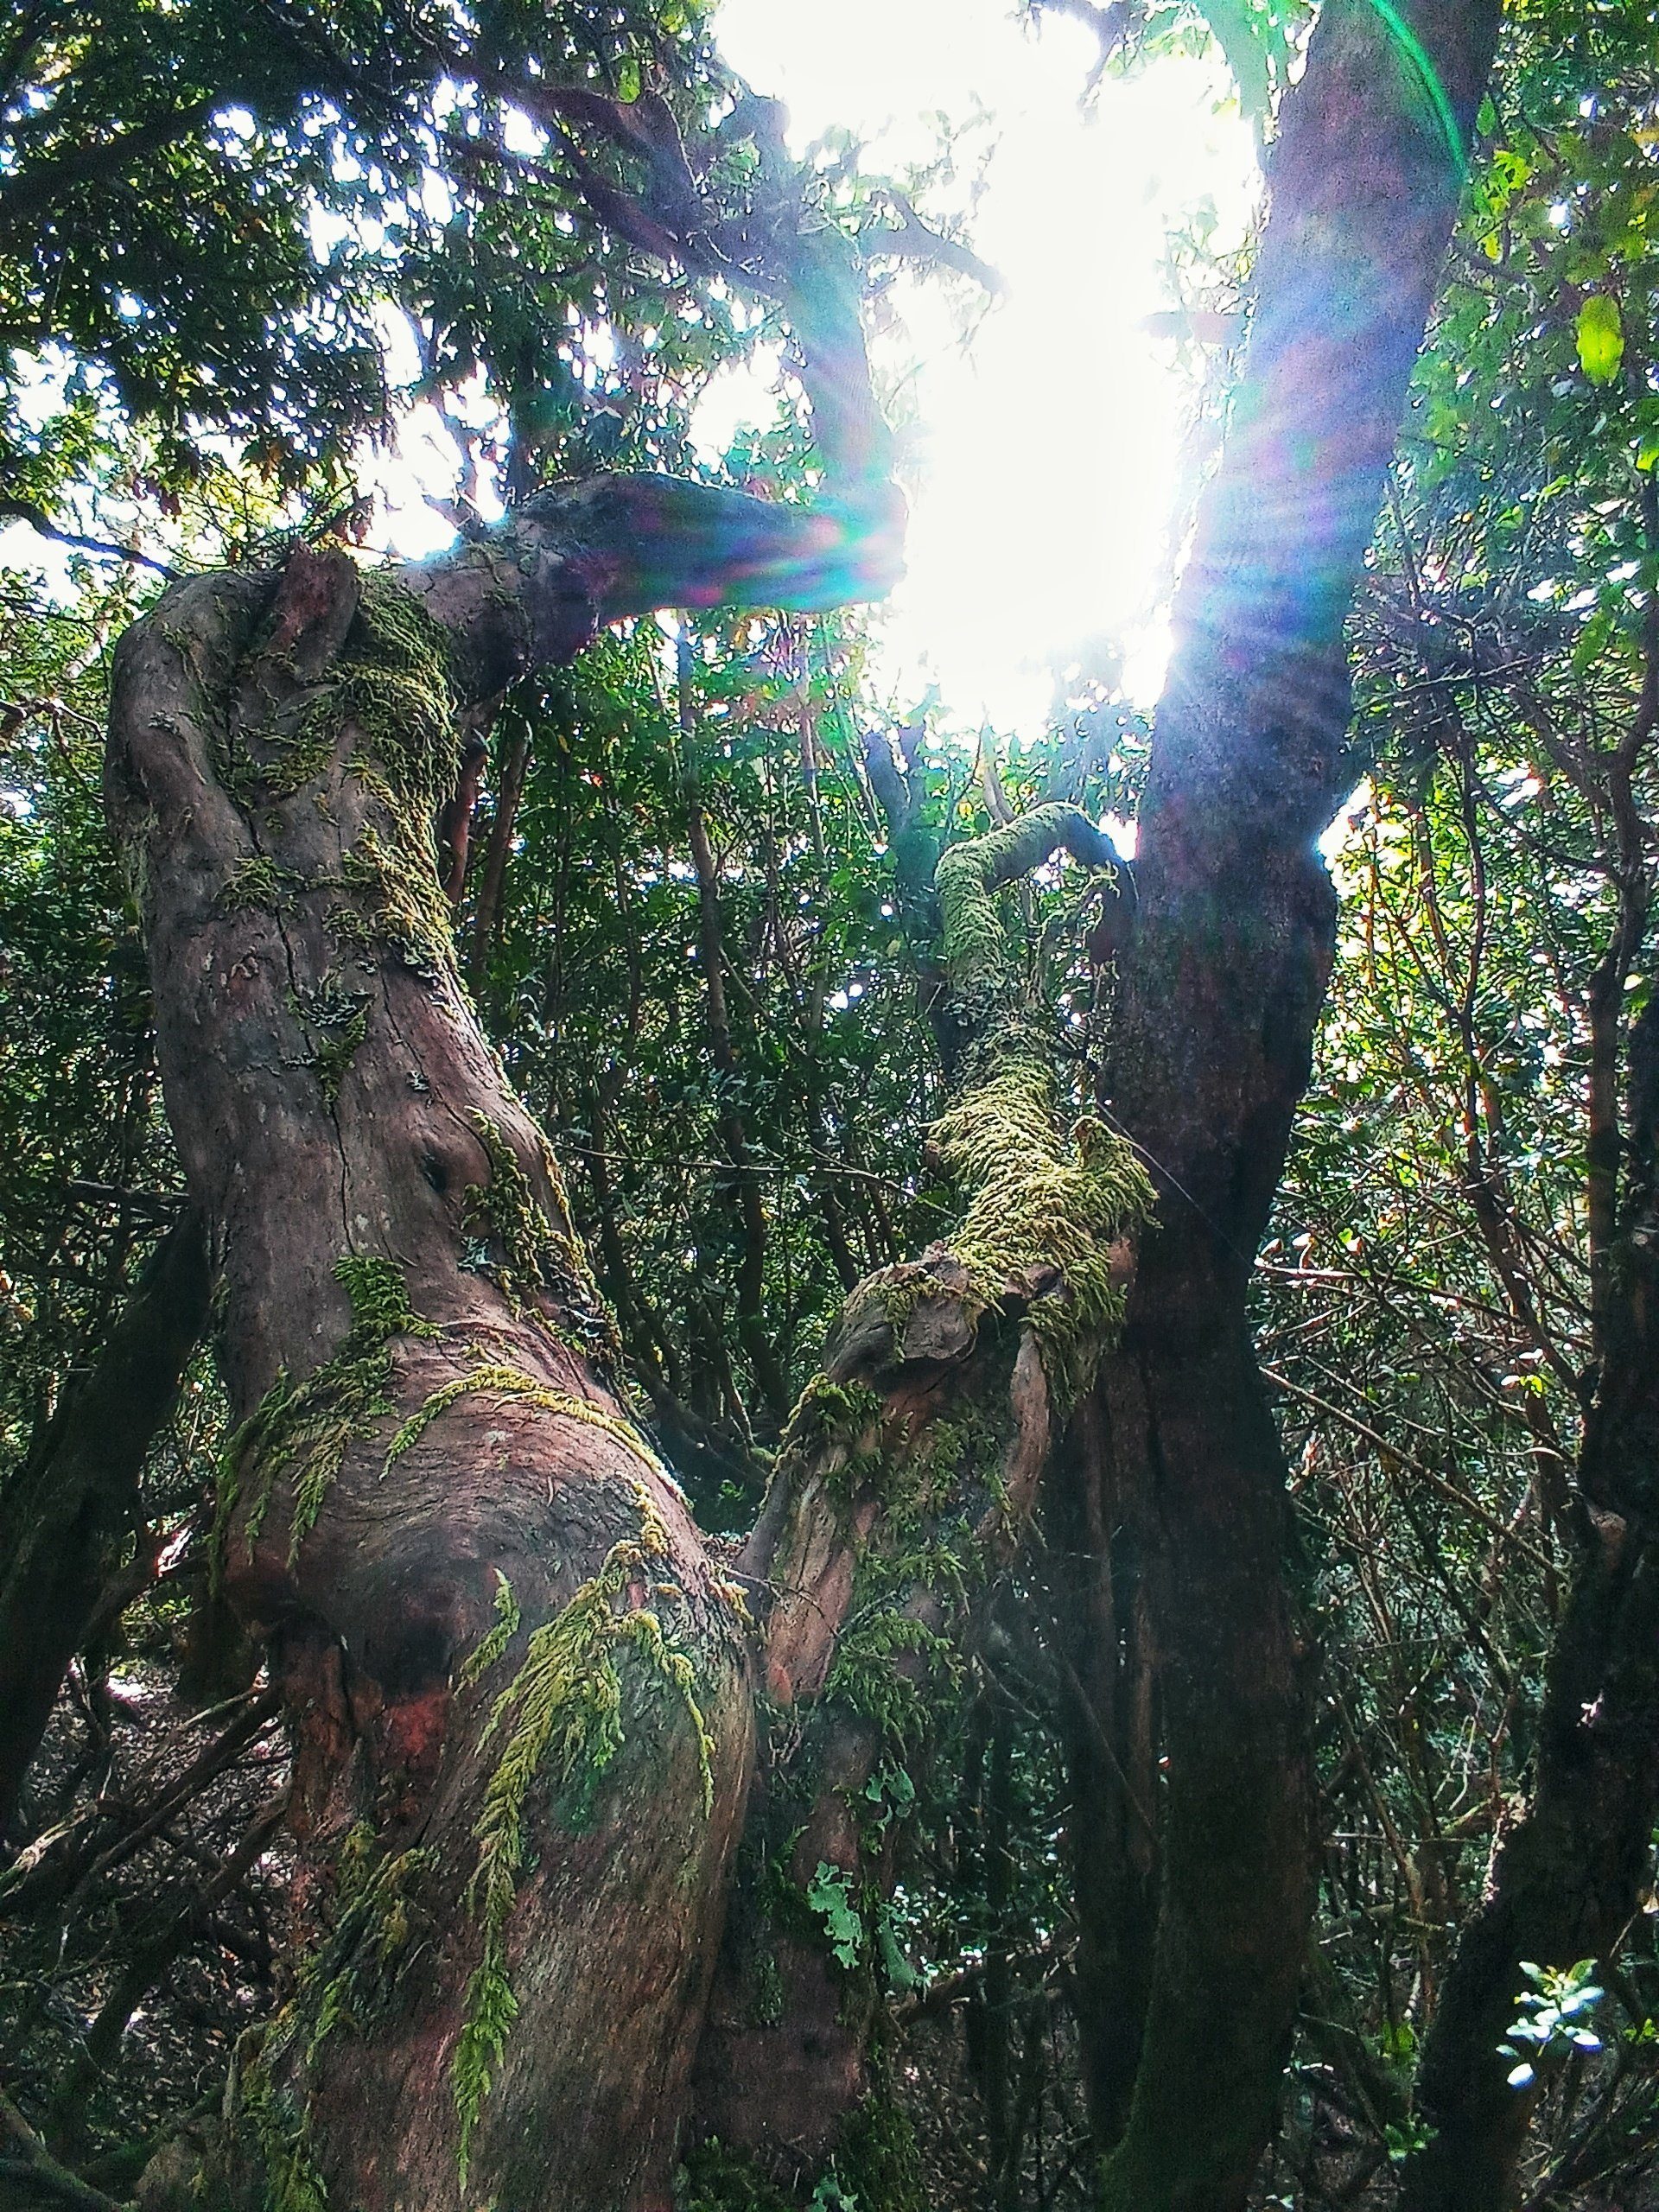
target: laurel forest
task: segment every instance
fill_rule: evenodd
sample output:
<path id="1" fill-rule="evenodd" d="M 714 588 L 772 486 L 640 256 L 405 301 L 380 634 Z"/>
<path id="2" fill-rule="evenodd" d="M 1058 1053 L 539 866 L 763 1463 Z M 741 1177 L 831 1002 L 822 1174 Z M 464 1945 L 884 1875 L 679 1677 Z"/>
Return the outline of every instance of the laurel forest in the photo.
<path id="1" fill-rule="evenodd" d="M 1631 2212 L 1659 2202 L 1659 1168 L 1651 914 L 1659 827 L 1658 29 L 1618 1 L 1031 0 L 1007 35 L 1073 57 L 1081 131 L 1175 86 L 1255 143 L 1260 197 L 1169 232 L 1154 331 L 1190 433 L 1166 528 L 1168 666 L 1154 709 L 1109 640 L 1056 666 L 1048 713 L 1000 735 L 882 657 L 927 454 L 896 301 L 931 297 L 969 351 L 1011 306 L 976 243 L 972 122 L 942 117 L 931 160 L 895 165 L 845 129 L 812 143 L 728 64 L 696 1 L 17 0 L 0 35 L 0 952 L 10 1014 L 0 1046 L 0 2202 L 159 2212 Z M 1138 436 L 1079 348 L 1018 451 L 1063 509 L 1072 475 Z M 967 511 L 986 588 L 1038 560 L 988 468 Z M 397 542 L 374 488 L 427 424 L 429 549 Z M 707 395 L 777 372 L 773 416 L 709 445 Z M 902 0 L 924 61 L 952 18 Z M 1078 239 L 1119 219 L 1110 203 L 1054 210 Z"/>

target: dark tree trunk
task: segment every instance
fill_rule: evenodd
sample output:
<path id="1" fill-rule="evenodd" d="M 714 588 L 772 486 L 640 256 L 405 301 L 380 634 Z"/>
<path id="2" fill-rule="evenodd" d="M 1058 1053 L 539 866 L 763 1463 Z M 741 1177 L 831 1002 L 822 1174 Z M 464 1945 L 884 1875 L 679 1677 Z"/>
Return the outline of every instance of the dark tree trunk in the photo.
<path id="1" fill-rule="evenodd" d="M 1177 643 L 1141 815 L 1135 933 L 1122 955 L 1109 1102 L 1159 1183 L 1160 1226 L 1143 1241 L 1125 1338 L 1109 1394 L 1120 1483 L 1145 1484 L 1147 1523 L 1157 1530 L 1156 1633 L 1168 1767 L 1160 1916 L 1141 2060 L 1125 2136 L 1106 2167 L 1105 2201 L 1114 2212 L 1226 2212 L 1242 2203 L 1268 2134 L 1291 2030 L 1313 1893 L 1310 1783 L 1297 1647 L 1286 1592 L 1284 1465 L 1246 1329 L 1246 1287 L 1302 1089 L 1334 943 L 1336 899 L 1314 843 L 1359 770 L 1344 749 L 1349 703 L 1341 636 L 1454 214 L 1465 145 L 1496 41 L 1497 0 L 1420 0 L 1402 10 L 1403 36 L 1369 0 L 1327 0 L 1274 150 L 1250 346 L 1218 476 L 1206 496 L 1177 610 Z"/>
<path id="2" fill-rule="evenodd" d="M 72 1389 L 17 1483 L 0 1550 L 6 1562 L 0 1585 L 0 1835 L 3 1835 L 71 1661 L 82 1647 L 121 1565 L 121 1554 L 139 1522 L 139 1475 L 154 1438 L 173 1408 L 183 1372 L 206 1325 L 209 1282 L 201 1220 L 188 1211 L 161 1243 L 114 1327 L 98 1364 L 79 1387 Z"/>
<path id="3" fill-rule="evenodd" d="M 1548 1663 L 1532 1802 L 1500 1847 L 1489 1895 L 1461 1936 L 1425 2050 L 1418 2087 L 1418 2113 L 1433 2134 L 1408 2167 L 1402 2198 L 1408 2212 L 1499 2212 L 1510 2199 L 1535 2093 L 1507 2081 L 1515 2060 L 1499 2050 L 1519 2012 L 1522 1958 L 1563 1968 L 1586 1958 L 1610 1961 L 1651 1878 L 1653 1832 L 1659 1811 L 1659 1018 L 1650 1005 L 1636 1024 L 1630 1043 L 1630 1167 L 1609 1260 L 1599 1390 L 1587 1418 L 1579 1471 L 1588 1512 L 1580 1560 Z"/>

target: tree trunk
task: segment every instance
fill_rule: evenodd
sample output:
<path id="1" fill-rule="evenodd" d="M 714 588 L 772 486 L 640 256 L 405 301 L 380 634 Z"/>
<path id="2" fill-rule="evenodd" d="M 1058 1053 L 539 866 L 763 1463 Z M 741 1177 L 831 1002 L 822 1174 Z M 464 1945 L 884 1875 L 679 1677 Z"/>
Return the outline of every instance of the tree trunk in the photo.
<path id="1" fill-rule="evenodd" d="M 226 2170 L 296 2203 L 315 2190 L 370 2212 L 518 2202 L 665 2212 L 685 2082 L 724 1911 L 727 1864 L 747 1789 L 753 1719 L 737 1593 L 711 1570 L 677 1488 L 633 1426 L 553 1160 L 480 1036 L 457 976 L 431 828 L 456 779 L 454 708 L 493 695 L 531 661 L 568 658 L 603 620 L 658 603 L 710 603 L 734 588 L 810 605 L 833 601 L 891 560 L 866 515 L 784 509 L 656 480 L 600 481 L 534 500 L 503 534 L 396 580 L 363 575 L 344 555 L 294 554 L 281 574 L 207 577 L 176 588 L 122 641 L 116 670 L 106 801 L 146 930 L 168 1110 L 226 1291 L 225 1373 L 237 1430 L 220 1502 L 224 1576 L 238 1610 L 267 1640 L 296 1732 L 296 1969 L 287 2005 L 239 2062 Z"/>
<path id="2" fill-rule="evenodd" d="M 1407 2212 L 1499 2212 L 1510 2200 L 1535 2093 L 1507 2079 L 1516 2059 L 1501 2052 L 1524 1987 L 1522 1959 L 1563 1968 L 1586 1958 L 1610 1961 L 1651 1878 L 1653 1833 L 1659 1809 L 1659 1017 L 1650 1004 L 1636 1023 L 1630 1040 L 1630 1171 L 1610 1256 L 1599 1390 L 1587 1418 L 1579 1471 L 1590 1525 L 1548 1663 L 1532 1803 L 1499 1848 L 1490 1893 L 1462 1935 L 1425 2048 L 1418 2086 L 1418 2113 L 1432 2132 L 1427 2145 L 1408 2162 L 1402 2199 Z M 1540 2077 L 1565 2054 L 1540 2056 Z"/>
<path id="3" fill-rule="evenodd" d="M 0 1587 L 0 1835 L 4 1834 L 68 1668 L 88 1633 L 138 1520 L 138 1482 L 149 1449 L 175 1402 L 181 1376 L 207 1322 L 209 1281 L 201 1221 L 188 1211 L 162 1241 L 121 1314 L 91 1376 L 69 1392 L 18 1482 L 3 1552 L 8 1562 Z"/>
<path id="4" fill-rule="evenodd" d="M 1360 0 L 1327 0 L 1274 149 L 1249 351 L 1218 475 L 1206 496 L 1177 607 L 1175 657 L 1159 715 L 1139 835 L 1135 929 L 1122 956 L 1109 1103 L 1158 1181 L 1160 1227 L 1144 1240 L 1111 1394 L 1122 1481 L 1146 1483 L 1147 1522 L 1157 1530 L 1156 1632 L 1168 1766 L 1162 1892 L 1150 2005 L 1128 2131 L 1105 2170 L 1105 2202 L 1116 2212 L 1227 2212 L 1242 2204 L 1268 2131 L 1294 2016 L 1313 1888 L 1310 1781 L 1297 1650 L 1284 1582 L 1284 1464 L 1247 1334 L 1246 1288 L 1302 1088 L 1334 944 L 1336 899 L 1314 844 L 1359 769 L 1344 752 L 1349 701 L 1340 638 L 1455 210 L 1465 144 L 1497 36 L 1496 0 L 1419 0 L 1395 17 Z"/>

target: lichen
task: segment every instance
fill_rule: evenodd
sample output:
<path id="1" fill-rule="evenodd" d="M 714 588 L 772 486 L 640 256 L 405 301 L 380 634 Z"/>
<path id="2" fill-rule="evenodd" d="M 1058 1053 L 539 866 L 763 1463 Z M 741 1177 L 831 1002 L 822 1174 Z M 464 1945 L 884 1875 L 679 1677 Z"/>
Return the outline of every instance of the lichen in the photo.
<path id="1" fill-rule="evenodd" d="M 302 1382 L 283 1373 L 227 1442 L 220 1462 L 213 1549 L 218 1560 L 239 1494 L 251 1475 L 257 1486 L 243 1533 L 251 1557 L 280 1473 L 292 1490 L 289 1562 L 316 1522 L 352 1442 L 397 1410 L 387 1393 L 393 1374 L 392 1339 L 399 1335 L 432 1337 L 438 1332 L 410 1309 L 402 1273 L 392 1262 L 376 1257 L 346 1254 L 335 1262 L 334 1273 L 346 1292 L 353 1320 L 337 1351 Z"/>
<path id="2" fill-rule="evenodd" d="M 624 1603 L 631 1584 L 651 1579 L 671 1552 L 667 1529 L 641 1485 L 636 1489 L 640 1534 L 613 1544 L 596 1574 L 530 1637 L 519 1670 L 494 1701 L 479 1741 L 481 1751 L 499 1734 L 505 1738 L 485 1789 L 474 1834 L 479 1855 L 467 1894 L 469 1909 L 482 1925 L 483 1950 L 468 1986 L 450 2075 L 461 2129 L 458 2158 L 464 2188 L 476 2122 L 518 2008 L 507 1973 L 506 1931 L 528 1847 L 524 1817 L 531 1785 L 546 1771 L 568 1823 L 577 1828 L 589 1822 L 599 1786 L 625 1743 L 622 1658 L 632 1655 L 641 1689 L 654 1689 L 680 1705 L 690 1724 L 696 1754 L 705 1817 L 713 1806 L 712 1745 L 697 1697 L 692 1660 L 669 1640 L 655 1611 Z"/>

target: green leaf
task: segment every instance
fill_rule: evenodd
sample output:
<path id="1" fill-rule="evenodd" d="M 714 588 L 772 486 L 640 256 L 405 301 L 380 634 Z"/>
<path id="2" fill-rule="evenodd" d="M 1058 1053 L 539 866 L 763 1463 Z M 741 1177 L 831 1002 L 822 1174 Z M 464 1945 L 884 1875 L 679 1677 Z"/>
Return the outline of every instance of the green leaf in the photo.
<path id="1" fill-rule="evenodd" d="M 1592 383 L 1603 386 L 1611 384 L 1618 372 L 1624 353 L 1624 335 L 1618 302 L 1609 294 L 1594 294 L 1583 302 L 1577 321 L 1577 347 L 1580 365 Z"/>
<path id="2" fill-rule="evenodd" d="M 863 1923 L 853 1901 L 851 1876 L 821 1859 L 805 1893 L 807 1904 L 822 1917 L 834 1957 L 843 1968 L 849 1970 L 857 1963 L 864 1936 Z"/>

